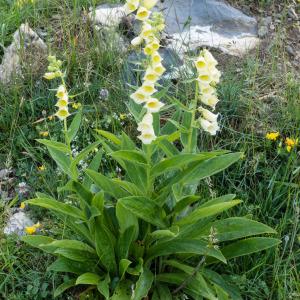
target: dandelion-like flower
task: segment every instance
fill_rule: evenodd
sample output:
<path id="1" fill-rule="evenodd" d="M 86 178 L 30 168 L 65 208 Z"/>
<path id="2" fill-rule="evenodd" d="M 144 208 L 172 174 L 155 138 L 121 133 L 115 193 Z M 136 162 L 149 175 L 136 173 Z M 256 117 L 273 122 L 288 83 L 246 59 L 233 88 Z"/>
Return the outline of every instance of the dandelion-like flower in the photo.
<path id="1" fill-rule="evenodd" d="M 201 103 L 215 111 L 215 107 L 219 100 L 216 93 L 215 85 L 220 82 L 221 72 L 216 68 L 217 62 L 213 56 L 206 48 L 200 52 L 200 54 L 194 63 L 197 70 L 197 76 L 198 86 L 200 94 L 200 99 Z M 202 129 L 212 135 L 216 135 L 217 131 L 219 131 L 218 118 L 218 114 L 214 114 L 209 110 L 201 106 L 197 109 L 200 112 L 201 116 L 199 120 Z"/>
<path id="2" fill-rule="evenodd" d="M 276 141 L 279 136 L 280 136 L 280 133 L 278 132 L 270 132 L 266 134 L 266 139 L 273 141 Z"/>
<path id="3" fill-rule="evenodd" d="M 135 92 L 130 95 L 130 98 L 136 103 L 144 106 L 145 110 L 147 111 L 141 122 L 138 123 L 138 130 L 141 134 L 137 137 L 145 144 L 151 144 L 156 138 L 153 126 L 153 120 L 152 113 L 158 113 L 164 104 L 155 97 L 157 90 L 155 86 L 157 82 L 166 70 L 162 64 L 162 58 L 158 51 L 160 48 L 160 36 L 161 32 L 165 27 L 163 15 L 157 12 L 152 12 L 151 10 L 159 0 L 143 0 L 139 1 L 135 0 L 126 0 L 125 8 L 129 13 L 135 11 L 136 11 L 136 19 L 142 21 L 142 23 L 140 35 L 135 38 L 131 41 L 132 46 L 136 47 L 142 45 L 143 45 L 143 51 L 147 58 L 148 65 L 147 65 L 143 79 L 143 83 Z"/>

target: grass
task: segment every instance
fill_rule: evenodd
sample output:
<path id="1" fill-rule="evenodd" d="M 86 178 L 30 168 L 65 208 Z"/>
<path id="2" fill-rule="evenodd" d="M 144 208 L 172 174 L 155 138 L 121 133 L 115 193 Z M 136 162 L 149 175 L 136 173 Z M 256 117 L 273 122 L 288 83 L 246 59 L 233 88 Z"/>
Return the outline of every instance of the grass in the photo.
<path id="1" fill-rule="evenodd" d="M 300 176 L 299 153 L 287 153 L 283 146 L 280 150 L 277 144 L 265 140 L 265 133 L 269 131 L 280 131 L 282 137 L 299 138 L 300 111 L 299 100 L 300 86 L 295 72 L 289 65 L 284 52 L 284 27 L 280 27 L 269 49 L 261 49 L 238 62 L 233 58 L 226 58 L 226 64 L 222 65 L 224 73 L 219 92 L 222 100 L 218 109 L 222 115 L 222 132 L 214 139 L 203 134 L 200 145 L 201 149 L 226 149 L 245 152 L 245 158 L 222 174 L 212 178 L 204 184 L 200 191 L 205 196 L 235 193 L 245 202 L 233 214 L 245 215 L 274 227 L 282 243 L 278 248 L 231 261 L 226 268 L 218 266 L 219 270 L 240 287 L 244 299 L 296 299 L 300 297 L 299 274 L 299 180 Z M 10 1 L 0 0 L 0 44 L 9 45 L 13 32 L 26 20 L 32 28 L 42 28 L 47 34 L 45 38 L 50 51 L 66 62 L 68 85 L 78 101 L 85 105 L 85 118 L 77 144 L 79 148 L 93 140 L 93 128 L 100 127 L 119 132 L 124 128 L 128 133 L 135 134 L 130 118 L 120 120 L 119 115 L 125 111 L 128 93 L 122 79 L 124 56 L 113 41 L 109 43 L 92 31 L 89 23 L 83 21 L 82 16 L 87 14 L 89 7 L 94 7 L 101 2 L 84 0 L 72 1 L 38 1 L 34 4 L 29 4 L 20 9 L 13 6 Z M 42 149 L 35 141 L 39 136 L 39 132 L 46 130 L 54 137 L 59 138 L 60 122 L 44 120 L 38 121 L 53 112 L 54 93 L 48 90 L 52 86 L 40 79 L 42 72 L 34 75 L 28 67 L 24 66 L 24 79 L 8 87 L 0 88 L 0 168 L 9 167 L 15 169 L 16 184 L 24 180 L 29 184 L 31 196 L 36 190 L 54 194 L 56 189 L 65 180 Z M 2 233 L 10 204 L 2 199 L 0 215 L 0 298 L 12 300 L 33 299 L 50 299 L 54 289 L 64 278 L 45 271 L 53 258 L 25 246 L 13 237 L 6 237 Z M 32 218 L 43 221 L 43 231 L 48 234 L 59 236 L 63 234 L 64 226 L 43 211 L 30 209 Z M 185 99 L 191 87 L 180 83 L 174 90 L 180 99 Z M 102 165 L 106 172 L 116 172 L 107 158 Z M 100 99 L 99 92 L 103 88 L 110 92 L 107 100 Z M 37 168 L 42 164 L 46 166 L 45 172 L 39 172 Z M 270 5 L 271 1 L 260 1 L 259 6 Z M 76 292 L 62 299 L 75 299 Z M 12 189 L 6 185 L 1 188 Z"/>

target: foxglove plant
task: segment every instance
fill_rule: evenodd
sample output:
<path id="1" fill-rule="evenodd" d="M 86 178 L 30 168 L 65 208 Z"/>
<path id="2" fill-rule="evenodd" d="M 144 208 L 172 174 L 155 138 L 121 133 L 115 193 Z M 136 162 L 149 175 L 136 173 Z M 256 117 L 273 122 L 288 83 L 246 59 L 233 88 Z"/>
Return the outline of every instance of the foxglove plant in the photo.
<path id="1" fill-rule="evenodd" d="M 240 159 L 242 154 L 225 151 L 204 152 L 199 150 L 197 144 L 200 127 L 212 135 L 218 131 L 217 116 L 207 108 L 214 109 L 218 100 L 215 89 L 220 77 L 214 58 L 206 49 L 202 51 L 196 62 L 197 73 L 195 98 L 185 105 L 173 97 L 168 97 L 175 111 L 165 124 L 161 124 L 159 114 L 162 103 L 156 93 L 156 83 L 164 70 L 159 53 L 159 34 L 163 28 L 162 16 L 150 11 L 156 1 L 127 0 L 126 7 L 130 12 L 137 10 L 136 17 L 143 22 L 141 35 L 132 44 L 145 43 L 143 52 L 149 57 L 143 83 L 131 96 L 138 108 L 132 111 L 138 122 L 139 139 L 143 142 L 142 148 L 123 132 L 120 136 L 98 129 L 97 141 L 83 150 L 73 159 L 70 144 L 74 140 L 80 126 L 82 110 L 78 112 L 68 127 L 68 118 L 64 118 L 65 142 L 38 140 L 46 145 L 52 158 L 69 178 L 69 182 L 58 190 L 74 200 L 63 203 L 44 193 L 37 193 L 37 197 L 25 202 L 52 210 L 69 227 L 73 234 L 60 240 L 40 235 L 24 236 L 24 241 L 57 257 L 56 261 L 48 267 L 49 271 L 69 273 L 73 276 L 57 288 L 54 296 L 58 296 L 67 289 L 77 285 L 87 286 L 86 292 L 92 299 L 123 300 L 169 300 L 186 298 L 195 299 L 242 299 L 238 290 L 227 284 L 225 277 L 213 270 L 213 264 L 226 264 L 228 260 L 276 246 L 280 241 L 270 237 L 258 237 L 258 235 L 275 233 L 274 229 L 247 217 L 230 217 L 222 213 L 242 202 L 230 194 L 210 199 L 197 194 L 200 181 L 222 171 Z M 101 156 L 104 151 L 119 164 L 122 171 L 119 178 L 111 178 L 99 172 Z M 98 151 L 86 171 L 83 180 L 78 177 L 77 163 L 101 143 L 103 151 Z"/>

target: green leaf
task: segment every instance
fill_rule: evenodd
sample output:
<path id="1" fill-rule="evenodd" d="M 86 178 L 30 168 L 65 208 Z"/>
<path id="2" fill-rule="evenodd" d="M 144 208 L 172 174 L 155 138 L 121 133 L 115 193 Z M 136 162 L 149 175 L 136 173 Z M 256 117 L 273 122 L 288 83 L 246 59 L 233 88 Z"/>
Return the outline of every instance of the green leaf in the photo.
<path id="1" fill-rule="evenodd" d="M 166 224 L 161 220 L 160 216 L 162 213 L 162 209 L 153 202 L 148 198 L 144 197 L 130 196 L 132 197 L 128 197 L 120 199 L 119 198 L 118 204 L 121 205 L 127 209 L 132 213 L 138 217 L 150 223 L 159 227 L 164 228 L 166 227 Z"/>
<path id="2" fill-rule="evenodd" d="M 234 194 L 226 194 L 228 195 L 224 195 L 210 200 L 205 202 L 199 206 L 199 208 L 201 207 L 202 208 L 217 204 L 230 201 L 234 199 L 237 196 Z"/>
<path id="3" fill-rule="evenodd" d="M 98 130 L 97 128 L 96 132 L 106 138 L 112 142 L 117 145 L 121 145 L 121 140 L 115 136 L 115 135 L 110 132 L 102 130 Z"/>
<path id="4" fill-rule="evenodd" d="M 48 147 L 46 148 L 50 148 L 66 154 L 68 154 L 70 153 L 70 149 L 63 143 L 46 139 L 37 139 L 38 142 L 46 146 Z"/>
<path id="5" fill-rule="evenodd" d="M 136 285 L 134 292 L 133 300 L 141 300 L 148 295 L 148 293 L 152 285 L 152 284 L 154 277 L 151 271 L 147 269 L 144 269 L 137 282 Z"/>
<path id="6" fill-rule="evenodd" d="M 119 259 L 125 259 L 127 258 L 129 254 L 129 250 L 132 243 L 136 238 L 137 236 L 137 231 L 135 226 L 131 226 L 127 228 L 126 229 L 125 231 L 120 233 L 120 236 L 118 242 L 118 253 Z"/>
<path id="7" fill-rule="evenodd" d="M 91 253 L 84 251 L 76 250 L 68 248 L 58 248 L 52 253 L 57 254 L 71 260 L 78 262 L 84 262 L 93 258 L 96 259 L 96 255 L 92 255 Z"/>
<path id="8" fill-rule="evenodd" d="M 271 248 L 281 243 L 282 242 L 278 239 L 274 238 L 262 237 L 254 237 L 250 238 L 241 240 L 238 241 L 228 245 L 221 249 L 223 254 L 226 258 L 226 259 L 230 259 L 258 252 L 266 249 Z"/>
<path id="9" fill-rule="evenodd" d="M 97 288 L 100 293 L 104 296 L 106 300 L 109 300 L 109 286 L 110 278 L 109 274 L 107 274 L 104 280 L 102 280 L 98 283 Z"/>
<path id="10" fill-rule="evenodd" d="M 65 239 L 61 240 L 56 240 L 50 243 L 47 243 L 46 246 L 57 248 L 62 248 L 78 250 L 85 251 L 94 254 L 96 254 L 96 251 L 92 247 L 87 244 L 77 240 L 70 240 Z"/>
<path id="11" fill-rule="evenodd" d="M 102 150 L 99 150 L 95 156 L 93 158 L 87 169 L 92 170 L 96 172 L 97 172 L 100 166 L 102 158 L 102 154 L 103 154 Z M 84 176 L 83 185 L 86 187 L 90 188 L 92 181 L 89 176 L 86 175 Z"/>
<path id="12" fill-rule="evenodd" d="M 153 295 L 152 300 L 173 300 L 172 295 L 168 287 L 168 286 L 161 284 L 156 283 L 155 285 L 156 289 L 154 291 Z"/>
<path id="13" fill-rule="evenodd" d="M 73 192 L 74 190 L 83 204 L 87 204 L 90 205 L 92 201 L 93 197 L 93 194 L 86 188 L 80 183 L 76 181 L 72 181 L 71 185 L 73 190 Z M 81 207 L 84 208 L 84 206 Z"/>
<path id="14" fill-rule="evenodd" d="M 127 270 L 129 266 L 132 262 L 130 260 L 126 259 L 121 259 L 119 265 L 119 275 L 121 279 L 121 281 L 124 277 Z"/>
<path id="15" fill-rule="evenodd" d="M 190 195 L 188 196 L 186 196 L 179 200 L 174 208 L 174 212 L 177 213 L 181 211 L 186 208 L 186 207 L 199 200 L 200 198 L 200 196 Z"/>
<path id="16" fill-rule="evenodd" d="M 171 157 L 180 153 L 179 151 L 172 143 L 165 139 L 161 140 L 158 143 L 159 148 L 161 148 L 166 155 L 167 157 Z"/>
<path id="17" fill-rule="evenodd" d="M 131 287 L 133 283 L 131 281 L 127 280 L 122 280 L 121 282 L 120 280 L 116 288 L 112 297 L 111 296 L 111 300 L 132 300 L 131 297 L 132 292 Z"/>
<path id="18" fill-rule="evenodd" d="M 210 225 L 205 231 L 202 235 L 205 233 L 208 234 L 211 227 L 213 227 L 216 231 L 216 237 L 218 240 L 220 242 L 237 239 L 253 235 L 265 234 L 266 233 L 275 234 L 276 232 L 275 230 L 268 226 L 259 222 L 245 218 L 239 217 L 234 217 L 225 219 L 221 220 L 218 220 Z"/>
<path id="19" fill-rule="evenodd" d="M 218 214 L 242 202 L 243 201 L 237 200 L 233 200 L 233 201 L 221 203 L 202 208 L 197 208 L 189 214 L 186 216 L 178 220 L 175 224 L 181 226 L 189 224 L 192 224 L 196 222 L 200 219 L 212 216 L 216 214 Z"/>
<path id="20" fill-rule="evenodd" d="M 78 219 L 85 220 L 85 219 L 81 210 L 75 207 L 52 199 L 46 198 L 34 198 L 36 199 L 27 200 L 26 203 L 42 207 L 47 208 L 60 213 L 64 215 L 70 216 Z"/>
<path id="21" fill-rule="evenodd" d="M 92 179 L 94 183 L 98 186 L 105 192 L 111 195 L 116 199 L 128 196 L 128 193 L 121 188 L 111 179 L 101 174 L 92 170 L 85 170 L 86 174 Z"/>
<path id="22" fill-rule="evenodd" d="M 117 269 L 115 257 L 115 253 L 113 239 L 111 236 L 112 234 L 102 223 L 98 222 L 96 222 L 95 239 L 96 247 L 96 251 L 98 255 L 100 260 L 107 270 L 107 271 L 112 272 L 117 272 Z"/>
<path id="23" fill-rule="evenodd" d="M 197 183 L 198 181 L 211 176 L 222 171 L 240 159 L 242 155 L 242 153 L 231 153 L 227 154 L 215 157 L 212 158 L 199 163 L 192 167 L 188 169 L 185 175 L 181 178 L 180 182 L 187 184 Z"/>
<path id="24" fill-rule="evenodd" d="M 119 178 L 114 178 L 113 181 L 122 188 L 133 196 L 142 196 L 143 194 L 138 187 L 134 184 L 130 182 L 118 179 Z"/>
<path id="25" fill-rule="evenodd" d="M 211 256 L 225 263 L 226 263 L 226 259 L 221 252 L 213 248 L 209 248 L 206 242 L 196 239 L 182 239 L 174 238 L 176 239 L 165 241 L 159 242 L 155 245 L 149 248 L 147 255 L 147 262 L 154 258 L 160 256 L 164 256 L 174 254 L 184 253 L 202 255 Z"/>
<path id="26" fill-rule="evenodd" d="M 80 127 L 81 122 L 82 118 L 82 109 L 80 109 L 76 114 L 72 121 L 70 126 L 68 128 L 67 135 L 70 142 L 75 138 Z"/>
<path id="27" fill-rule="evenodd" d="M 76 285 L 82 284 L 93 285 L 98 285 L 99 281 L 100 283 L 101 277 L 99 275 L 92 273 L 85 273 L 83 274 L 77 278 L 76 283 Z"/>
<path id="28" fill-rule="evenodd" d="M 67 281 L 58 286 L 54 292 L 54 298 L 58 297 L 60 295 L 65 291 L 70 288 L 76 285 L 76 281 L 75 279 L 71 279 Z"/>
<path id="29" fill-rule="evenodd" d="M 179 231 L 179 227 L 175 226 L 172 228 L 171 229 L 173 230 L 159 230 L 153 231 L 153 232 L 149 234 L 149 237 L 151 242 L 155 240 L 166 238 L 173 238 L 177 236 Z"/>
<path id="30" fill-rule="evenodd" d="M 143 153 L 139 151 L 135 150 L 121 150 L 119 151 L 114 152 L 110 155 L 115 159 L 118 160 L 118 159 L 130 161 L 136 163 L 147 164 L 147 160 Z"/>
<path id="31" fill-rule="evenodd" d="M 89 153 L 96 149 L 96 148 L 101 142 L 99 141 L 97 141 L 89 145 L 80 152 L 73 160 L 71 164 L 71 168 L 72 166 L 73 168 L 82 160 L 86 159 Z"/>
<path id="32" fill-rule="evenodd" d="M 55 240 L 51 238 L 46 236 L 38 235 L 26 235 L 21 238 L 23 242 L 27 243 L 28 244 L 33 247 L 38 248 L 44 251 L 46 251 L 39 245 L 44 245 L 52 243 Z M 53 253 L 52 252 L 52 248 L 49 252 L 49 250 L 45 252 Z"/>

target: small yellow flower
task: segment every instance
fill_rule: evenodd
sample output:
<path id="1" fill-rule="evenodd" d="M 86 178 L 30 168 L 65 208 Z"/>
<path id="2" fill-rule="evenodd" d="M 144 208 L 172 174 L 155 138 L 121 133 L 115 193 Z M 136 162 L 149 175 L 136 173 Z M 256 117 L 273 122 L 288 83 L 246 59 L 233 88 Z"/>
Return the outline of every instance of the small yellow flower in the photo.
<path id="1" fill-rule="evenodd" d="M 34 234 L 39 227 L 40 229 L 40 225 L 41 226 L 39 222 L 31 226 L 25 227 L 25 232 L 30 235 Z"/>
<path id="2" fill-rule="evenodd" d="M 136 15 L 136 19 L 143 21 L 149 18 L 149 17 L 151 13 L 147 8 L 141 6 L 140 8 L 139 6 L 139 8 Z"/>
<path id="3" fill-rule="evenodd" d="M 276 141 L 280 134 L 279 132 L 270 132 L 268 133 L 267 133 L 265 137 L 266 137 L 266 139 L 274 141 Z"/>
<path id="4" fill-rule="evenodd" d="M 41 172 L 46 170 L 46 167 L 43 165 L 40 165 L 40 167 L 39 165 L 37 169 L 39 169 L 37 170 Z"/>
<path id="5" fill-rule="evenodd" d="M 21 209 L 25 209 L 26 205 L 24 202 L 21 202 L 19 209 L 20 208 Z"/>
<path id="6" fill-rule="evenodd" d="M 45 137 L 49 136 L 49 132 L 47 131 L 42 131 L 38 133 L 40 134 L 39 135 L 43 136 L 41 137 Z"/>
<path id="7" fill-rule="evenodd" d="M 295 147 L 298 143 L 298 139 L 292 139 L 287 137 L 285 141 L 285 144 L 288 146 Z"/>
<path id="8" fill-rule="evenodd" d="M 63 109 L 59 109 L 59 111 L 55 114 L 60 120 L 64 120 L 65 119 L 70 115 L 67 109 L 65 108 L 61 108 Z"/>
<path id="9" fill-rule="evenodd" d="M 55 73 L 53 72 L 49 72 L 45 73 L 43 77 L 48 80 L 51 80 L 57 77 Z"/>
<path id="10" fill-rule="evenodd" d="M 67 92 L 65 87 L 64 85 L 60 85 L 57 90 L 56 96 L 59 98 L 65 98 L 67 96 Z"/>
<path id="11" fill-rule="evenodd" d="M 119 116 L 120 120 L 122 120 L 126 119 L 126 114 L 120 114 Z"/>
<path id="12" fill-rule="evenodd" d="M 54 116 L 52 115 L 48 117 L 48 120 L 51 121 L 54 119 Z"/>
<path id="13" fill-rule="evenodd" d="M 78 109 L 82 106 L 81 103 L 72 103 L 72 107 L 75 109 Z"/>

